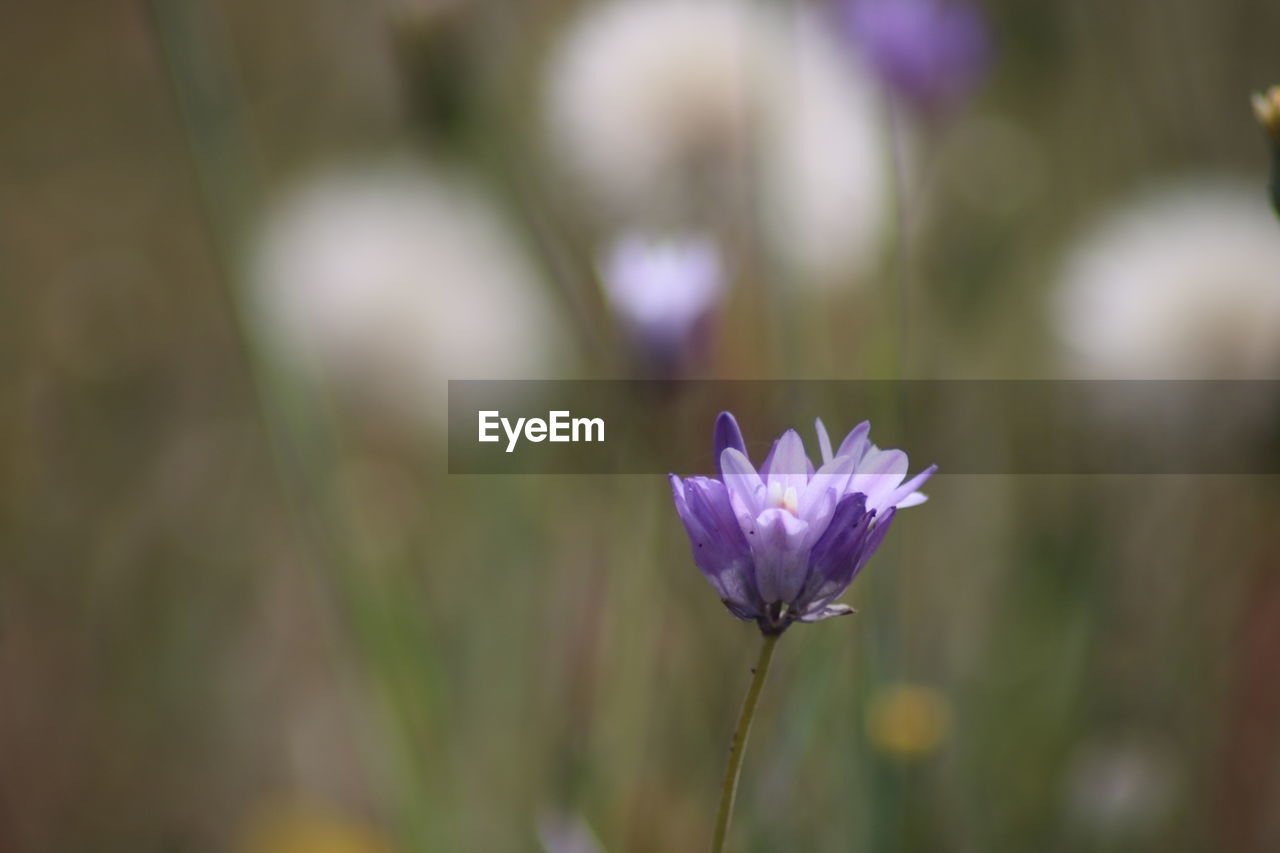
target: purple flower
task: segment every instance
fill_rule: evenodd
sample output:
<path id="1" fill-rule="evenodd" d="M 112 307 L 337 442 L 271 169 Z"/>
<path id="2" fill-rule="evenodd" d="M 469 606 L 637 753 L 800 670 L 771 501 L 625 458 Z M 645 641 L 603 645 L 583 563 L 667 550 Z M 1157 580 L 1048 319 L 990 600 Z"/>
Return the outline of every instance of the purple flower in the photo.
<path id="1" fill-rule="evenodd" d="M 842 25 L 850 39 L 863 50 L 876 73 L 897 93 L 923 110 L 929 111 L 949 106 L 960 100 L 972 90 L 988 67 L 990 48 L 987 29 L 979 9 L 963 0 L 844 0 L 841 9 Z"/>
<path id="2" fill-rule="evenodd" d="M 908 467 L 907 455 L 899 450 L 881 450 L 869 442 L 869 423 L 857 425 L 834 452 L 822 420 L 815 423 L 823 464 L 815 472 L 798 433 L 790 429 L 776 441 L 758 472 L 748 459 L 740 429 L 732 415 L 724 411 L 717 420 L 712 441 L 719 477 L 670 477 L 677 511 L 689 536 L 694 560 L 735 617 L 756 621 L 765 634 L 779 634 L 795 621 L 812 622 L 854 611 L 843 604 L 834 604 L 884 539 L 898 508 L 913 506 L 927 500 L 917 489 L 937 470 L 933 465 L 904 483 Z"/>
<path id="3" fill-rule="evenodd" d="M 662 241 L 630 236 L 619 241 L 601 264 L 600 273 L 608 303 L 629 343 L 650 370 L 659 374 L 671 374 L 696 359 L 705 340 L 706 327 L 724 295 L 724 275 L 720 254 L 711 242 L 696 238 Z"/>

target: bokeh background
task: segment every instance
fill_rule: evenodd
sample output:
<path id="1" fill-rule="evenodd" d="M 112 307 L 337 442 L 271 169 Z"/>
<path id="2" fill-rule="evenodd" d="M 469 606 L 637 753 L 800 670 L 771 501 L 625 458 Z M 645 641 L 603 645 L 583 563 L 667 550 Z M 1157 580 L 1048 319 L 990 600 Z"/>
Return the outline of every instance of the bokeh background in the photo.
<path id="1" fill-rule="evenodd" d="M 754 628 L 731 619 L 696 573 L 662 477 L 465 477 L 446 474 L 443 416 L 447 378 L 1275 378 L 1280 372 L 1280 226 L 1266 206 L 1267 142 L 1249 112 L 1248 94 L 1280 79 L 1280 7 L 1246 0 L 1103 0 L 953 4 L 698 0 L 397 2 L 196 0 L 82 2 L 5 3 L 0 31 L 0 500 L 0 849 L 10 851 L 688 851 L 706 846 L 731 727 L 757 646 Z M 954 476 L 939 474 L 846 598 L 861 614 L 788 632 L 779 648 L 744 773 L 732 843 L 741 851 L 1280 850 L 1280 530 L 1274 477 Z M 616 254 L 633 243 L 686 248 Z"/>

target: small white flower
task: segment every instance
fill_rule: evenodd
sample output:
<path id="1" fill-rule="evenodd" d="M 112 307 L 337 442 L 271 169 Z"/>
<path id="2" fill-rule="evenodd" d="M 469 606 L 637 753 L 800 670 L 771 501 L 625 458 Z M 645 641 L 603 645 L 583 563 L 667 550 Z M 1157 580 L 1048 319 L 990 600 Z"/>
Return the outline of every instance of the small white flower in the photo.
<path id="1" fill-rule="evenodd" d="M 601 260 L 600 269 L 601 282 L 611 309 L 635 349 L 657 370 L 677 369 L 705 343 L 701 333 L 725 294 L 725 276 L 720 254 L 712 242 L 701 238 L 661 239 L 630 235 L 619 240 Z"/>
<path id="2" fill-rule="evenodd" d="M 1223 180 L 1194 182 L 1146 193 L 1100 221 L 1069 254 L 1053 304 L 1055 324 L 1066 347 L 1070 370 L 1083 378 L 1204 379 L 1274 378 L 1280 375 L 1280 228 L 1267 206 L 1262 182 L 1241 184 Z"/>
<path id="3" fill-rule="evenodd" d="M 1065 807 L 1072 822 L 1093 833 L 1125 837 L 1153 832 L 1168 816 L 1178 793 L 1179 777 L 1170 755 L 1161 745 L 1131 736 L 1124 739 L 1113 735 L 1093 739 L 1077 748 L 1065 780 Z"/>
<path id="4" fill-rule="evenodd" d="M 529 378 L 550 375 L 557 361 L 558 323 L 518 242 L 488 200 L 459 178 L 434 174 L 420 167 L 399 165 L 329 173 L 280 198 L 260 228 L 248 267 L 256 324 L 267 343 L 291 365 L 334 381 L 342 391 L 395 412 L 443 423 L 448 378 Z"/>

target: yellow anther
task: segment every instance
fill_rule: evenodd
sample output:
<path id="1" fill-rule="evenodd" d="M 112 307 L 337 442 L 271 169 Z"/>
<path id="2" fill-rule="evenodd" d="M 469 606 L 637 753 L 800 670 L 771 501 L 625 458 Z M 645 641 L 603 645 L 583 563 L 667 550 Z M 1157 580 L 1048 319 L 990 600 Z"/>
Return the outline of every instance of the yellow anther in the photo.
<path id="1" fill-rule="evenodd" d="M 788 487 L 783 495 L 781 503 L 782 508 L 786 509 L 794 515 L 798 515 L 798 495 L 795 487 Z"/>

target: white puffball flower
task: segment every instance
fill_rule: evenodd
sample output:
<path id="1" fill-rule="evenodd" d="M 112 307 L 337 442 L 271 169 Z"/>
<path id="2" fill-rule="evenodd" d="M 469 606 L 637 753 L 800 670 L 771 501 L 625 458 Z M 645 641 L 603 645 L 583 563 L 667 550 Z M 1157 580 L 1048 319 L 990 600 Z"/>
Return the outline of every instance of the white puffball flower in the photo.
<path id="1" fill-rule="evenodd" d="M 860 270 L 878 259 L 874 250 L 887 222 L 888 140 L 869 77 L 823 27 L 800 11 L 744 0 L 614 0 L 585 10 L 571 25 L 549 65 L 546 100 L 550 142 L 563 165 L 609 216 L 625 221 L 664 221 L 684 227 L 689 216 L 726 215 L 748 202 L 759 203 L 769 245 L 781 261 L 806 280 L 823 281 Z"/>
<path id="2" fill-rule="evenodd" d="M 447 380 L 473 378 L 519 379 L 552 376 L 559 359 L 560 326 L 523 249 L 498 211 L 465 180 L 409 164 L 326 173 L 284 195 L 271 207 L 256 236 L 248 271 L 256 329 L 280 358 L 314 377 L 332 380 L 336 389 L 392 414 L 412 416 L 438 426 L 446 420 Z"/>
<path id="3" fill-rule="evenodd" d="M 772 84 L 776 98 L 770 105 L 771 119 L 765 125 L 767 155 L 763 161 L 765 220 L 773 247 L 784 262 L 807 280 L 824 285 L 841 282 L 843 274 L 863 272 L 882 259 L 877 250 L 887 230 L 894 161 L 874 82 L 850 63 L 850 47 L 837 45 L 817 21 L 802 15 L 793 22 L 788 42 L 788 61 Z M 906 157 L 905 143 L 897 156 Z"/>
<path id="4" fill-rule="evenodd" d="M 1280 377 L 1280 227 L 1266 204 L 1262 184 L 1202 180 L 1148 192 L 1098 222 L 1068 256 L 1052 306 L 1071 370 L 1083 378 L 1130 379 L 1259 379 Z"/>
<path id="5" fill-rule="evenodd" d="M 734 0 L 617 0 L 586 9 L 571 25 L 550 64 L 546 105 L 553 144 L 567 166 L 607 205 L 624 213 L 678 206 L 688 193 L 715 189 L 706 184 L 733 178 L 744 166 L 745 144 L 760 116 L 759 95 L 779 59 L 771 32 L 780 17 L 771 10 Z"/>

